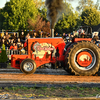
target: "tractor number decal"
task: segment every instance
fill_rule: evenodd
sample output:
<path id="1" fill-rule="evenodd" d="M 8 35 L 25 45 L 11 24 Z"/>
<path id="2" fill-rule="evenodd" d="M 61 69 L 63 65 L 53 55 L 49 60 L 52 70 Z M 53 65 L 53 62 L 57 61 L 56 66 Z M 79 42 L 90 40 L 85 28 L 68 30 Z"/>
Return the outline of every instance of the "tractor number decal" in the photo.
<path id="1" fill-rule="evenodd" d="M 45 54 L 50 55 L 51 53 L 52 52 L 53 52 L 52 56 L 54 56 L 56 52 L 56 50 L 54 46 L 48 43 L 45 43 L 33 42 L 31 46 L 31 50 L 33 51 L 32 55 L 33 53 L 36 57 L 43 58 Z"/>

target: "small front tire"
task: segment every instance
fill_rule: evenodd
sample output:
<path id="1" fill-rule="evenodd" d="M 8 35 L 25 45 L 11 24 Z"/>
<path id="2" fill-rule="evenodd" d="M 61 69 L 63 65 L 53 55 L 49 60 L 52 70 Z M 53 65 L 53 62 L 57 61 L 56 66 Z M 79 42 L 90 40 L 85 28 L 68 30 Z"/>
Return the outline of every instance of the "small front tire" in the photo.
<path id="1" fill-rule="evenodd" d="M 26 59 L 22 61 L 20 65 L 20 68 L 23 73 L 27 74 L 31 74 L 35 72 L 36 70 L 36 64 L 34 60 L 30 59 Z"/>

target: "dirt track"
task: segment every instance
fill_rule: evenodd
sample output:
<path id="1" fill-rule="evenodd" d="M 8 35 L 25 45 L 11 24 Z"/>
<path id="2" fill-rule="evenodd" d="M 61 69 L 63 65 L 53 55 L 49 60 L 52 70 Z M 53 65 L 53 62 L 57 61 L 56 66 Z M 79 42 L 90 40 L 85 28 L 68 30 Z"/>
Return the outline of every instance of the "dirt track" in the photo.
<path id="1" fill-rule="evenodd" d="M 3 73 L 5 74 L 0 74 L 0 80 L 4 80 L 15 81 L 22 81 L 37 82 L 42 82 L 40 83 L 45 82 L 56 83 L 56 82 L 61 83 L 65 83 L 69 82 L 67 83 L 71 82 L 74 83 L 72 82 L 79 83 L 87 83 L 87 82 L 91 83 L 89 82 L 94 83 L 100 83 L 100 76 L 76 76 L 62 75 L 49 75 L 39 74 L 35 74 L 27 75 L 22 73 L 16 74 L 8 74 L 10 73 L 7 74 Z"/>

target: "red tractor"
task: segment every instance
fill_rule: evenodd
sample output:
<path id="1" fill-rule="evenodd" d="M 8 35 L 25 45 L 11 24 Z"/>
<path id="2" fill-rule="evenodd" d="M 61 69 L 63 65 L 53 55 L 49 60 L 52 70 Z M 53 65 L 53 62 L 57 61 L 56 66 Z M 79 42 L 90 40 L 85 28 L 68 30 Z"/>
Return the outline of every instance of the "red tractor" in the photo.
<path id="1" fill-rule="evenodd" d="M 57 65 L 59 67 L 60 64 L 64 69 L 70 73 L 74 73 L 76 75 L 94 75 L 99 71 L 100 61 L 100 55 L 98 46 L 92 42 L 91 43 L 92 38 L 88 38 L 91 37 L 89 33 L 88 35 L 86 32 L 86 38 L 74 38 L 72 42 L 66 44 L 63 39 L 59 37 L 57 38 L 31 38 L 27 40 L 28 54 L 26 55 L 16 55 L 18 54 L 11 55 L 11 66 L 18 69 L 21 69 L 21 71 L 27 74 L 30 74 L 35 72 L 38 67 L 45 64 L 50 63 L 53 65 Z"/>

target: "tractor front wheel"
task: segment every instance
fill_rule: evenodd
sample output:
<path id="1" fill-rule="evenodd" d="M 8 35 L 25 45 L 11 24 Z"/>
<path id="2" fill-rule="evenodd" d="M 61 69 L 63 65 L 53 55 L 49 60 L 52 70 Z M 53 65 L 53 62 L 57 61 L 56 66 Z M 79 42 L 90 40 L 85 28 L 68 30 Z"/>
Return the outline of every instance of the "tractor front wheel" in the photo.
<path id="1" fill-rule="evenodd" d="M 20 67 L 21 71 L 26 74 L 31 74 L 35 72 L 36 70 L 36 63 L 31 59 L 26 59 L 22 61 Z"/>

